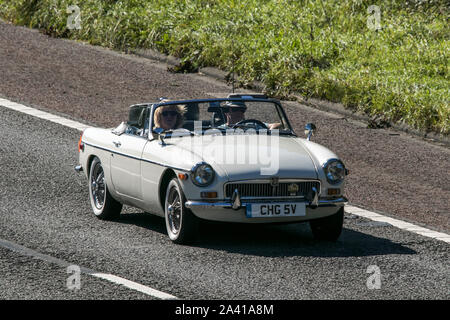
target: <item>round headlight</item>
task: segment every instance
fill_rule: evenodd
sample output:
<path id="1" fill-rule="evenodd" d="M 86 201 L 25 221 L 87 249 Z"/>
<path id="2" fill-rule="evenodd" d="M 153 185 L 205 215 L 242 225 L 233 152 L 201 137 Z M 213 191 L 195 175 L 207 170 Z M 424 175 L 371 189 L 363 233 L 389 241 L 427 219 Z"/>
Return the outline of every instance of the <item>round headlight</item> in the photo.
<path id="1" fill-rule="evenodd" d="M 339 160 L 335 159 L 332 159 L 325 163 L 323 167 L 327 180 L 330 184 L 337 184 L 343 181 L 345 176 L 346 171 L 345 168 L 344 164 Z"/>
<path id="2" fill-rule="evenodd" d="M 213 182 L 215 173 L 212 167 L 208 164 L 203 162 L 196 165 L 192 170 L 192 175 L 191 175 L 193 183 L 198 186 L 203 187 L 208 185 L 212 183 Z"/>

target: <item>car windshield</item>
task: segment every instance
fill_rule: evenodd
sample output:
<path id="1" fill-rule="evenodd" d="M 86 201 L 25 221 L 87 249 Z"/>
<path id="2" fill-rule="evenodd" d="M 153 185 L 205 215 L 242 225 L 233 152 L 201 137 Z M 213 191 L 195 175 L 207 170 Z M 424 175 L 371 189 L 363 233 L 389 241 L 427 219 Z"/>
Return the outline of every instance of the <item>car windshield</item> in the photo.
<path id="1" fill-rule="evenodd" d="M 191 101 L 182 103 L 172 102 L 168 102 L 158 105 L 153 113 L 153 129 L 157 128 L 161 128 L 167 131 L 182 131 L 195 134 L 203 133 L 207 130 L 216 129 L 224 133 L 231 130 L 248 134 L 253 132 L 257 133 L 263 130 L 269 133 L 276 129 L 278 134 L 293 134 L 292 130 L 280 105 L 271 101 L 236 99 L 227 99 L 221 100 L 215 99 L 213 100 L 207 100 Z"/>

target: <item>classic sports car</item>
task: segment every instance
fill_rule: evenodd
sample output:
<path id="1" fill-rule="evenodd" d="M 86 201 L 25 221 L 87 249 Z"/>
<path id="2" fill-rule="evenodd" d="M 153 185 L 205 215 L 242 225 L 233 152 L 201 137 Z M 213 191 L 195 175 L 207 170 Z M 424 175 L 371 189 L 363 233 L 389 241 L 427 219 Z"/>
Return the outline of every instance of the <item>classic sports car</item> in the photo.
<path id="1" fill-rule="evenodd" d="M 315 239 L 334 241 L 340 236 L 343 224 L 344 205 L 348 200 L 343 196 L 344 178 L 348 171 L 336 155 L 326 148 L 309 140 L 315 131 L 315 126 L 310 123 L 305 126 L 306 139 L 298 137 L 294 132 L 279 101 L 262 95 L 231 94 L 225 99 L 202 99 L 175 101 L 162 99 L 158 102 L 130 106 L 129 119 L 113 129 L 89 128 L 83 132 L 78 143 L 79 163 L 75 169 L 85 174 L 89 181 L 90 202 L 94 213 L 100 219 L 111 220 L 119 217 L 123 203 L 166 218 L 166 229 L 171 240 L 176 243 L 185 243 L 193 240 L 197 233 L 198 224 L 202 219 L 215 221 L 249 223 L 309 222 Z"/>

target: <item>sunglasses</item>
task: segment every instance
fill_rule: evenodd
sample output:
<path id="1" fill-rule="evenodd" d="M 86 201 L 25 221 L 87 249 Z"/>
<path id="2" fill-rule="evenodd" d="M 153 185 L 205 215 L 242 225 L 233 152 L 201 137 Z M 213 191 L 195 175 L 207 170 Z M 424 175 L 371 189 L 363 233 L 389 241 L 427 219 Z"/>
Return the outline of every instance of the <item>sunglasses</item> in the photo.
<path id="1" fill-rule="evenodd" d="M 227 107 L 223 107 L 223 109 L 224 113 L 235 112 L 243 112 L 243 114 L 246 110 L 246 108 L 244 107 L 231 107 L 233 108 Z"/>
<path id="2" fill-rule="evenodd" d="M 178 112 L 176 111 L 164 111 L 160 114 L 162 114 L 162 116 L 166 117 L 170 115 L 171 116 L 177 116 L 178 114 Z"/>

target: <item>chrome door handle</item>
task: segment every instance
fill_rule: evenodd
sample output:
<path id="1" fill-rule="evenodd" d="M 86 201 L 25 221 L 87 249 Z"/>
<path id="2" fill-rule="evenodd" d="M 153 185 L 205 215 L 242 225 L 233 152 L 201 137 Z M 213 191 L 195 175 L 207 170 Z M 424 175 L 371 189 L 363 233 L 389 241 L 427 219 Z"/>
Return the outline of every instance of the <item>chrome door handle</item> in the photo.
<path id="1" fill-rule="evenodd" d="M 120 147 L 121 146 L 121 142 L 119 141 L 113 141 L 113 143 L 116 147 Z"/>

